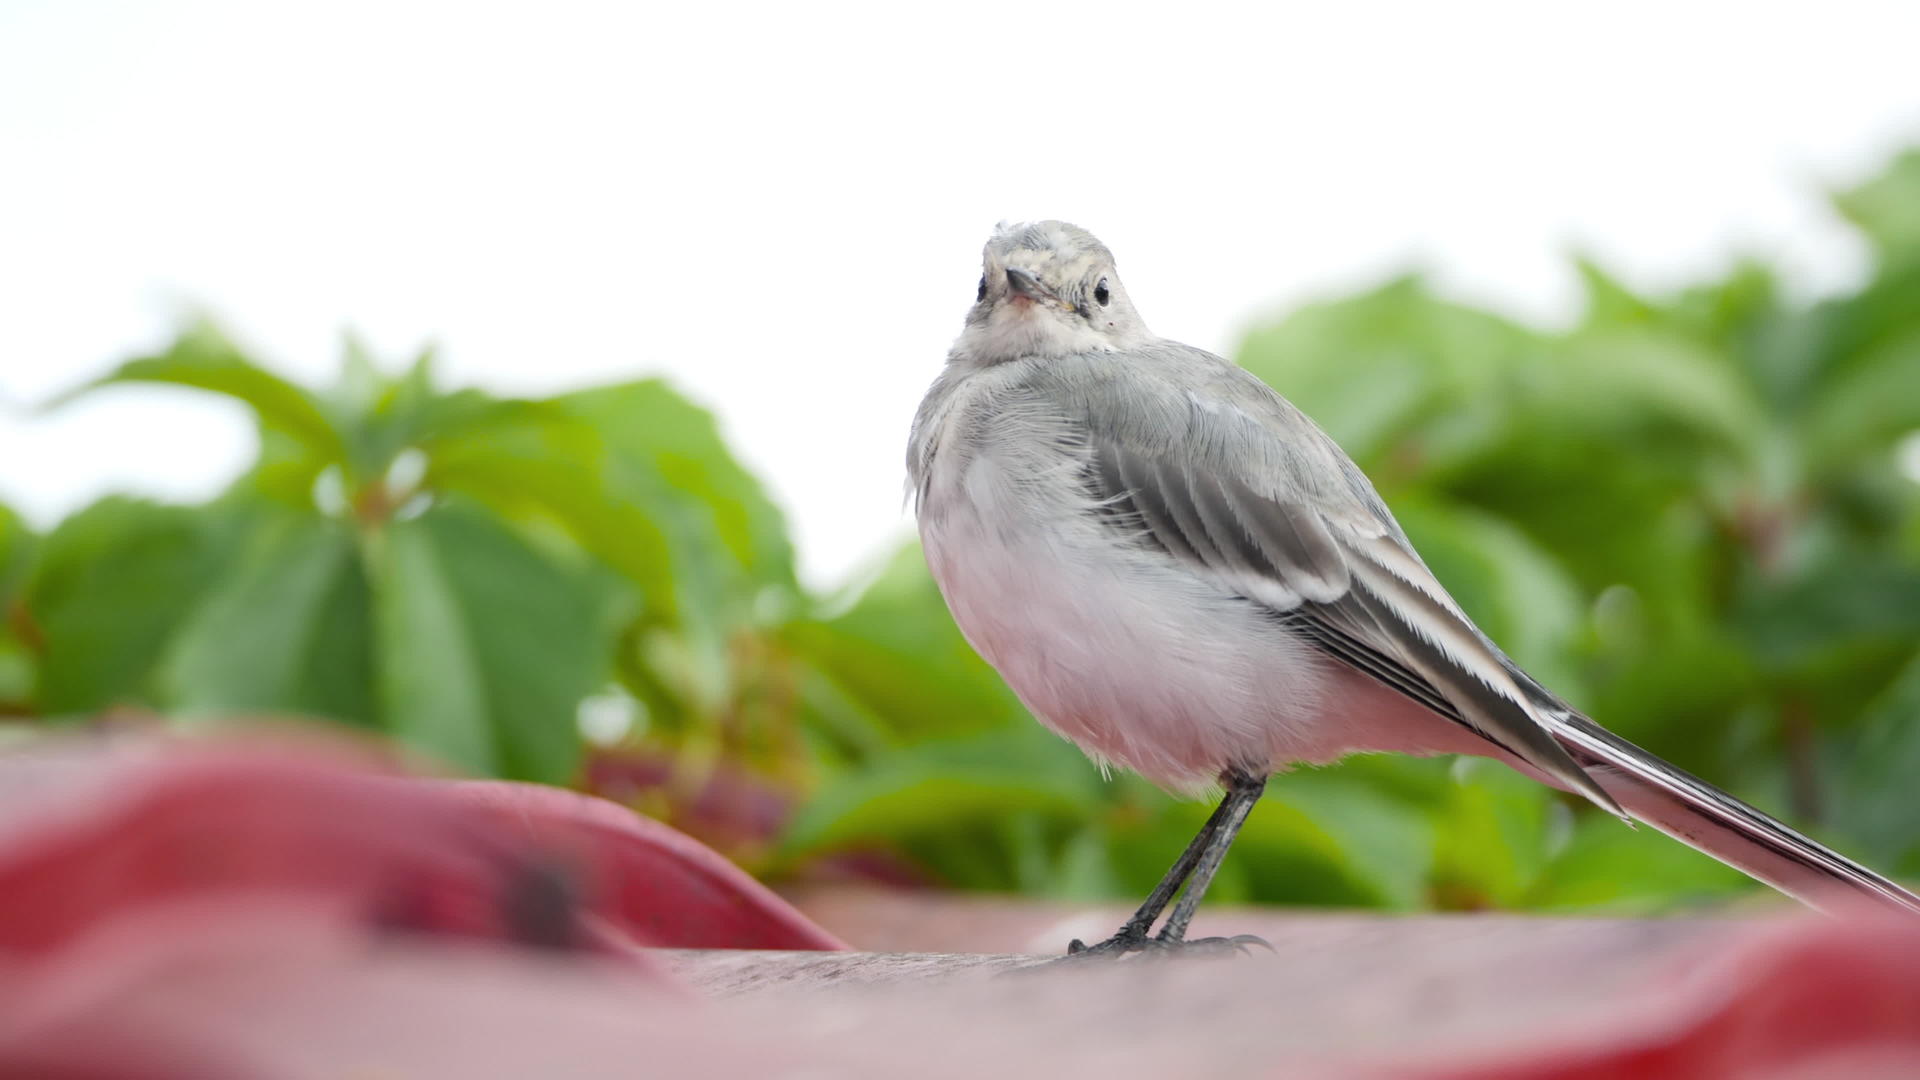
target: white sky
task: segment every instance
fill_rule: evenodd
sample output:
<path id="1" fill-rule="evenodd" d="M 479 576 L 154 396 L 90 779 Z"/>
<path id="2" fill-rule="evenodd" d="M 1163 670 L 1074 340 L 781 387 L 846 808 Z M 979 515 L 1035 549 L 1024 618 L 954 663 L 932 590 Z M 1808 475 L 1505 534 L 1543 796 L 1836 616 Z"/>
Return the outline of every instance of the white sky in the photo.
<path id="1" fill-rule="evenodd" d="M 347 325 L 393 356 L 438 340 L 449 381 L 526 394 L 662 372 L 710 407 L 792 516 L 809 578 L 830 583 L 904 531 L 900 463 L 908 419 L 972 298 L 979 246 L 998 218 L 1066 217 L 1107 240 L 1150 324 L 1161 333 L 1226 352 L 1254 317 L 1412 265 L 1430 267 L 1451 292 L 1539 320 L 1568 317 L 1576 291 L 1563 254 L 1581 245 L 1648 286 L 1688 280 L 1749 249 L 1782 263 L 1807 290 L 1853 281 L 1864 256 L 1826 214 L 1819 189 L 1862 176 L 1920 131 L 1920 4 L 1630 4 L 1154 4 L 1135 12 L 1119 2 L 838 5 L 274 3 L 0 2 L 0 497 L 42 524 L 109 489 L 196 498 L 219 488 L 251 456 L 251 433 L 237 409 L 180 391 L 127 389 L 46 417 L 18 410 L 164 339 L 186 309 L 209 309 L 278 370 L 307 380 L 331 376 Z"/>

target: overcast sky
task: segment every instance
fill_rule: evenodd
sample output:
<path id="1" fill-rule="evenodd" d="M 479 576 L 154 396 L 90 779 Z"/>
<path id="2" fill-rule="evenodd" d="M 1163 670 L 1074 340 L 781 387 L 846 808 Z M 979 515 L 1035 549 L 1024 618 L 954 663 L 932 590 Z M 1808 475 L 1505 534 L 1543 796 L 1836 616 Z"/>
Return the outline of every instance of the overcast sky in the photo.
<path id="1" fill-rule="evenodd" d="M 438 341 L 448 381 L 528 394 L 659 372 L 717 411 L 734 445 L 790 513 L 810 579 L 830 583 L 909 528 L 901 509 L 901 453 L 909 417 L 972 300 L 980 246 L 995 220 L 1063 216 L 1107 240 L 1145 317 L 1159 333 L 1227 352 L 1252 319 L 1413 266 L 1429 268 L 1448 291 L 1541 322 L 1567 319 L 1576 300 L 1565 252 L 1589 249 L 1644 286 L 1680 283 L 1758 251 L 1812 292 L 1856 280 L 1864 255 L 1828 215 L 1819 192 L 1862 176 L 1920 133 L 1920 3 L 1823 3 L 1773 15 L 1751 4 L 1154 4 L 1133 12 L 1124 3 L 778 4 L 124 3 L 0 0 L 0 498 L 42 524 L 110 489 L 199 498 L 226 483 L 253 451 L 239 410 L 184 392 L 128 389 L 44 418 L 17 411 L 165 338 L 187 310 L 210 310 L 273 367 L 303 380 L 330 377 L 345 326 L 394 356 Z"/>

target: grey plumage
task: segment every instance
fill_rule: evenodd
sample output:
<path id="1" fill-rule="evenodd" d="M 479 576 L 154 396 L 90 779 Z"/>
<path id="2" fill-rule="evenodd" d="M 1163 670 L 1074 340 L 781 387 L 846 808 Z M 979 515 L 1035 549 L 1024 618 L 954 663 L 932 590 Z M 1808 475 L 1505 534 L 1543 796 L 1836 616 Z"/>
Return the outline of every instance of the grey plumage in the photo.
<path id="1" fill-rule="evenodd" d="M 1390 658 L 1437 689 L 1474 731 L 1617 815 L 1625 811 L 1578 767 L 1533 713 L 1536 704 L 1513 682 L 1509 662 L 1466 618 L 1429 573 L 1363 474 L 1339 467 L 1346 457 L 1315 424 L 1254 376 L 1202 350 L 1163 340 L 1124 354 L 1099 352 L 1025 362 L 1005 390 L 1027 406 L 1057 417 L 1083 443 L 1090 499 L 1099 502 L 1129 501 L 1140 511 L 1138 526 L 1158 549 L 1228 591 L 1277 614 L 1294 614 L 1321 634 L 1343 638 L 1358 650 Z"/>
<path id="2" fill-rule="evenodd" d="M 1630 813 L 1793 893 L 1814 899 L 1835 883 L 1920 911 L 1912 894 L 1600 729 L 1531 679 L 1466 617 L 1427 568 L 1363 473 L 1309 418 L 1252 375 L 1212 354 L 1152 336 L 1122 289 L 1109 252 L 1082 229 L 1046 222 L 1001 230 L 986 248 L 982 297 L 915 419 L 907 462 L 930 564 L 963 630 L 1042 720 L 1104 760 L 1115 760 L 1175 789 L 1367 749 L 1480 752 L 1501 758 L 1625 818 Z"/>

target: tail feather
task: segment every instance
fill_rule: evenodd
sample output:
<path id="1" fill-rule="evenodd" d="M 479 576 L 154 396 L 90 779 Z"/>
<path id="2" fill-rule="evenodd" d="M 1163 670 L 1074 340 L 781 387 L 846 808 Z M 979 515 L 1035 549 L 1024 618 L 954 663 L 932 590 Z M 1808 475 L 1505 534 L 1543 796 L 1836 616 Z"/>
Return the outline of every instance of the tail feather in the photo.
<path id="1" fill-rule="evenodd" d="M 1637 819 L 1814 907 L 1824 907 L 1850 892 L 1914 914 L 1920 914 L 1920 896 L 1860 864 L 1807 837 L 1749 805 L 1624 740 L 1577 713 L 1555 711 L 1545 714 L 1552 732 L 1572 757 Z"/>

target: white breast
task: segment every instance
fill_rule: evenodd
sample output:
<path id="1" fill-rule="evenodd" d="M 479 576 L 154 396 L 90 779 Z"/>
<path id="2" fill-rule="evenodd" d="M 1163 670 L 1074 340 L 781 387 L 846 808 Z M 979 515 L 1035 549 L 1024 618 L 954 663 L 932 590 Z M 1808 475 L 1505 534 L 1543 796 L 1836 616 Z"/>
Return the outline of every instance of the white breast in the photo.
<path id="1" fill-rule="evenodd" d="M 964 635 L 1042 721 L 1097 759 L 1134 770 L 1164 787 L 1189 792 L 1207 788 L 1230 766 L 1270 769 L 1295 760 L 1332 760 L 1348 750 L 1336 727 L 1318 722 L 1333 674 L 1326 661 L 1277 627 L 1255 607 L 1157 553 L 1137 549 L 1101 521 L 1079 482 L 1083 456 L 1042 417 L 1022 416 L 1001 401 L 989 437 L 969 439 L 969 453 L 935 453 L 924 486 L 919 525 L 929 565 Z M 967 424 L 964 408 L 942 419 Z"/>

